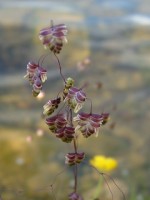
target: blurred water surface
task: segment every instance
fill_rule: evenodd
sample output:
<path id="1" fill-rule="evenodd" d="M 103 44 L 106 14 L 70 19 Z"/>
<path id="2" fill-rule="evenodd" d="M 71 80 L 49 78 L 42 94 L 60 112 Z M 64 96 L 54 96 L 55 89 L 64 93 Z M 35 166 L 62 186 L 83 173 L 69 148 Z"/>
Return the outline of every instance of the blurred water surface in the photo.
<path id="1" fill-rule="evenodd" d="M 48 99 L 54 97 L 62 87 L 62 82 L 58 72 L 57 63 L 55 59 L 52 55 L 45 59 L 44 63 L 48 70 L 48 80 L 44 87 L 44 91 L 47 95 L 40 101 L 32 97 L 30 85 L 23 78 L 26 72 L 26 64 L 31 60 L 38 61 L 39 57 L 45 52 L 38 38 L 38 33 L 40 29 L 50 24 L 50 20 L 54 20 L 54 24 L 61 23 L 66 23 L 69 29 L 68 42 L 59 56 L 63 69 L 64 76 L 73 76 L 76 80 L 76 85 L 80 86 L 88 81 L 89 85 L 86 89 L 86 91 L 93 102 L 93 112 L 99 112 L 106 111 L 111 113 L 111 118 L 107 126 L 104 127 L 99 137 L 86 140 L 81 139 L 81 149 L 87 153 L 87 160 L 96 154 L 102 154 L 115 157 L 119 162 L 119 167 L 114 176 L 123 187 L 124 190 L 131 200 L 140 198 L 144 200 L 149 199 L 150 194 L 149 189 L 150 185 L 149 180 L 150 171 L 149 148 L 150 137 L 149 134 L 150 125 L 149 121 L 150 117 L 150 69 L 149 65 L 150 61 L 150 0 L 97 0 L 77 1 L 61 0 L 49 1 L 12 1 L 0 1 L 0 48 L 1 52 L 0 57 L 0 142 L 1 149 L 0 164 L 0 193 L 4 199 L 14 199 L 19 196 L 20 199 L 47 199 L 52 198 L 49 194 L 49 188 L 41 192 L 36 192 L 38 188 L 49 186 L 54 175 L 61 171 L 64 166 L 64 156 L 71 147 L 63 144 L 50 134 L 41 117 L 42 107 Z M 97 177 L 90 173 L 85 165 L 81 170 L 81 189 L 86 197 L 88 191 L 94 186 Z M 65 191 L 68 192 L 70 171 L 62 174 L 57 184 L 58 199 L 65 199 Z M 77 63 L 83 60 L 87 57 L 91 59 L 91 63 L 85 70 L 81 71 L 77 68 Z M 38 129 L 42 129 L 45 134 L 39 137 L 37 132 Z M 64 184 L 60 179 L 66 182 L 63 195 L 60 189 Z M 115 199 L 122 200 L 119 194 Z M 84 108 L 89 110 L 87 103 Z M 94 145 L 94 148 L 88 148 Z"/>

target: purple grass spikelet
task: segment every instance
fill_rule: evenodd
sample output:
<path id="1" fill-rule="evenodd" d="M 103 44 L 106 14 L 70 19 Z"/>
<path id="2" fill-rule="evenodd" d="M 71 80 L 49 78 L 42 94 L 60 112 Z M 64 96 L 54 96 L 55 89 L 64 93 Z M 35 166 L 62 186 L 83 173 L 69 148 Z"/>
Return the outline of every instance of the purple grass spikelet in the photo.
<path id="1" fill-rule="evenodd" d="M 83 89 L 79 89 L 75 87 L 71 87 L 68 92 L 68 94 L 67 94 L 65 99 L 64 100 L 64 101 L 69 103 L 67 104 L 69 105 L 71 109 L 73 109 L 76 114 L 83 106 L 86 99 L 86 94 L 81 90 Z"/>
<path id="2" fill-rule="evenodd" d="M 57 98 L 50 100 L 43 106 L 44 109 L 43 114 L 46 115 L 50 115 L 57 109 L 59 104 L 60 104 L 61 100 L 61 97 L 57 97 Z"/>
<path id="3" fill-rule="evenodd" d="M 75 192 L 74 192 L 70 194 L 69 195 L 69 200 L 83 200 L 83 199 L 80 195 Z"/>
<path id="4" fill-rule="evenodd" d="M 85 113 L 81 112 L 83 113 L 79 113 L 75 118 L 74 116 L 74 121 L 77 121 L 78 124 L 76 128 L 76 133 L 79 129 L 81 131 L 82 135 L 86 138 L 92 135 L 93 134 L 95 134 L 95 136 L 98 136 L 99 131 L 100 127 L 102 124 L 103 120 L 103 116 L 99 114 Z"/>
<path id="5" fill-rule="evenodd" d="M 66 161 L 65 159 L 65 163 L 71 166 L 77 164 L 81 163 L 82 161 L 85 157 L 85 153 L 83 152 L 81 153 L 68 153 L 65 157 Z"/>
<path id="6" fill-rule="evenodd" d="M 41 66 L 38 66 L 40 65 L 33 62 L 29 62 L 27 65 L 27 72 L 25 76 L 23 77 L 27 79 L 28 79 L 29 82 L 32 87 L 32 93 L 34 97 L 39 96 L 37 95 L 41 92 L 42 88 L 42 84 L 47 80 L 47 70 Z"/>
<path id="7" fill-rule="evenodd" d="M 39 38 L 42 42 L 44 46 L 47 50 L 48 47 L 53 53 L 59 54 L 62 49 L 64 43 L 67 43 L 67 36 L 66 38 L 68 31 L 68 30 L 65 24 L 61 24 L 57 25 L 52 25 L 52 26 L 41 29 L 39 34 Z"/>
<path id="8" fill-rule="evenodd" d="M 77 193 L 78 189 L 78 175 L 80 164 L 84 163 L 85 153 L 79 150 L 79 145 L 78 141 L 81 136 L 88 138 L 92 135 L 98 136 L 101 126 L 106 124 L 109 118 L 109 113 L 96 114 L 92 112 L 92 102 L 89 98 L 88 99 L 86 93 L 82 90 L 87 86 L 87 82 L 83 87 L 74 86 L 75 80 L 70 77 L 66 78 L 62 72 L 62 68 L 60 60 L 58 55 L 61 51 L 64 45 L 67 41 L 68 30 L 66 25 L 62 23 L 54 26 L 52 22 L 51 26 L 41 29 L 39 33 L 39 38 L 42 42 L 45 48 L 49 50 L 49 53 L 46 55 L 41 56 L 38 63 L 31 61 L 27 64 L 26 75 L 24 76 L 29 82 L 32 88 L 32 93 L 34 97 L 38 97 L 39 99 L 44 97 L 46 93 L 42 91 L 43 87 L 43 83 L 47 80 L 47 70 L 43 66 L 44 60 L 51 52 L 57 61 L 57 65 L 59 72 L 61 79 L 62 77 L 63 82 L 56 96 L 48 100 L 43 107 L 43 114 L 42 116 L 45 120 L 45 122 L 53 136 L 61 142 L 71 143 L 67 145 L 73 146 L 73 150 L 65 155 L 65 164 L 73 168 L 74 182 L 73 192 L 68 195 L 68 200 L 83 200 L 83 198 Z M 80 111 L 83 107 L 85 103 L 88 103 L 87 100 L 90 100 L 90 113 Z M 79 65 L 87 65 L 90 61 L 87 59 Z M 32 138 L 28 138 L 30 143 Z M 56 83 L 49 83 L 54 85 Z M 52 91 L 54 93 L 58 91 Z M 44 93 L 40 97 L 40 94 Z"/>

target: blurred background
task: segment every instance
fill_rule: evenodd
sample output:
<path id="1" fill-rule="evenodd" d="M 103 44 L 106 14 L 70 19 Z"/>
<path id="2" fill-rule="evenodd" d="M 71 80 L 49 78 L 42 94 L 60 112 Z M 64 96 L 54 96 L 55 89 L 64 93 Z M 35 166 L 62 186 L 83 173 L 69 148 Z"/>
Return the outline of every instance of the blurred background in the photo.
<path id="1" fill-rule="evenodd" d="M 107 125 L 102 128 L 98 138 L 92 137 L 86 139 L 80 138 L 79 145 L 80 150 L 86 152 L 86 163 L 95 155 L 103 155 L 115 158 L 118 162 L 118 168 L 113 172 L 109 173 L 122 189 L 129 200 L 148 200 L 150 196 L 150 166 L 149 153 L 150 136 L 149 132 L 150 128 L 150 53 L 150 0 L 88 0 L 84 1 L 54 0 L 44 1 L 22 0 L 0 1 L 0 6 L 0 127 L 0 194 L 3 200 L 18 199 L 24 200 L 31 199 L 54 199 L 50 185 L 57 174 L 65 168 L 64 155 L 72 150 L 72 146 L 64 144 L 50 133 L 41 116 L 44 104 L 51 98 L 55 97 L 63 86 L 59 73 L 56 59 L 52 54 L 44 60 L 44 65 L 48 70 L 48 80 L 44 85 L 42 98 L 33 99 L 30 85 L 23 77 L 26 73 L 26 66 L 29 61 L 38 61 L 39 57 L 46 53 L 38 37 L 39 30 L 50 24 L 50 20 L 54 20 L 54 24 L 65 23 L 69 29 L 68 42 L 59 56 L 65 78 L 69 76 L 75 78 L 77 87 L 88 83 L 86 90 L 87 96 L 93 100 L 93 112 L 109 112 L 111 117 Z M 80 169 L 79 188 L 80 193 L 88 200 L 100 177 L 87 165 L 82 165 Z M 71 192 L 73 177 L 70 169 L 66 169 L 56 179 L 54 190 L 57 199 L 66 199 L 66 195 Z M 110 179 L 107 179 L 116 200 L 121 200 L 123 198 Z M 105 199 L 111 199 L 110 191 L 106 187 Z M 88 112 L 91 104 L 87 102 L 83 110 Z"/>

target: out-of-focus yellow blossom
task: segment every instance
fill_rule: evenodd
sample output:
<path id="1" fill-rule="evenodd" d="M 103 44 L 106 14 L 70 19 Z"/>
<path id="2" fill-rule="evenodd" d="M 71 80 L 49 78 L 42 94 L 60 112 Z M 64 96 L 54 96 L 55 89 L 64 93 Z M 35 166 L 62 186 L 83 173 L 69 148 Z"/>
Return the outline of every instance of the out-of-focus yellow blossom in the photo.
<path id="1" fill-rule="evenodd" d="M 118 164 L 117 160 L 114 159 L 110 157 L 106 157 L 101 155 L 97 155 L 95 156 L 90 160 L 90 164 L 99 170 L 110 171 L 115 170 L 113 169 L 117 168 Z"/>

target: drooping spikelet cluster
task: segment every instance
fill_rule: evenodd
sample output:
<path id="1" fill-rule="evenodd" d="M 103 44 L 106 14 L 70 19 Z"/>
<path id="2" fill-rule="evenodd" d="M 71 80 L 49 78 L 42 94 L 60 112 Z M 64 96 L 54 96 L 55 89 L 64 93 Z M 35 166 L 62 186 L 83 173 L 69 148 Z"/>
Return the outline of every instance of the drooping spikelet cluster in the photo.
<path id="1" fill-rule="evenodd" d="M 82 113 L 84 112 L 80 113 L 75 117 L 74 116 L 74 121 L 77 121 L 78 124 L 76 128 L 76 131 L 80 130 L 83 136 L 86 138 L 93 134 L 95 134 L 95 136 L 98 136 L 98 133 L 101 125 L 102 125 L 108 120 L 109 114 L 107 113 L 98 114 L 86 113 Z"/>
<path id="2" fill-rule="evenodd" d="M 52 27 L 47 27 L 42 29 L 39 34 L 39 37 L 43 44 L 46 49 L 48 48 L 53 52 L 58 54 L 58 52 L 59 54 L 62 48 L 64 43 L 67 43 L 67 38 L 66 38 L 68 30 L 67 29 L 66 25 L 64 24 L 60 24 L 58 25 L 53 26 L 55 25 L 50 26 Z"/>
<path id="3" fill-rule="evenodd" d="M 62 95 L 62 97 L 58 97 L 48 101 L 43 107 L 44 108 L 43 115 L 48 116 L 46 119 L 46 123 L 51 131 L 53 133 L 64 142 L 71 142 L 76 136 L 79 131 L 80 131 L 85 138 L 86 138 L 94 134 L 97 136 L 101 126 L 108 120 L 109 114 L 107 113 L 98 114 L 90 113 L 86 113 L 82 112 L 78 113 L 82 108 L 86 100 L 86 96 L 85 91 L 84 93 L 82 89 L 75 88 L 77 87 L 71 86 L 65 94 L 66 96 L 64 100 L 63 99 L 64 92 Z M 65 109 L 66 110 L 61 113 L 55 114 L 57 115 L 50 116 L 61 104 L 61 103 L 65 104 L 66 103 Z M 77 113 L 79 114 L 73 118 L 72 116 L 72 112 Z M 75 127 L 74 123 L 72 122 L 77 122 L 77 126 Z"/>
<path id="4" fill-rule="evenodd" d="M 23 77 L 27 78 L 30 84 L 31 86 L 32 84 L 32 87 L 33 91 L 32 89 L 33 96 L 36 96 L 34 97 L 38 96 L 38 95 L 42 89 L 42 83 L 44 83 L 47 79 L 47 73 L 46 69 L 41 66 L 40 65 L 33 62 L 29 62 L 27 65 L 27 72 L 25 76 Z"/>
<path id="5" fill-rule="evenodd" d="M 52 25 L 51 27 L 47 27 L 41 30 L 39 34 L 39 37 L 45 47 L 55 54 L 56 59 L 57 58 L 60 70 L 60 74 L 63 79 L 64 83 L 62 91 L 53 99 L 49 99 L 43 107 L 43 114 L 45 117 L 45 122 L 49 128 L 50 132 L 63 142 L 68 143 L 73 142 L 75 152 L 67 153 L 65 157 L 65 163 L 70 166 L 75 166 L 81 163 L 85 157 L 85 152 L 79 153 L 76 143 L 80 131 L 84 138 L 89 138 L 92 134 L 97 136 L 101 126 L 105 124 L 108 121 L 109 113 L 93 114 L 91 109 L 90 113 L 79 112 L 82 108 L 87 99 L 86 94 L 81 86 L 80 88 L 73 86 L 75 82 L 73 78 L 63 78 L 61 71 L 61 66 L 58 59 L 56 55 L 62 50 L 63 44 L 68 41 L 66 37 L 68 31 L 66 25 L 62 24 L 58 25 Z M 47 77 L 47 70 L 38 64 L 30 61 L 27 65 L 27 73 L 25 76 L 28 80 L 32 87 L 32 92 L 35 97 L 41 92 L 42 88 L 42 84 L 46 81 Z M 69 195 L 69 200 L 82 200 L 82 197 L 76 193 L 76 184 L 74 192 Z"/>
<path id="6" fill-rule="evenodd" d="M 48 101 L 43 107 L 44 109 L 43 114 L 46 115 L 51 115 L 55 110 L 56 108 L 57 110 L 59 103 L 60 105 L 61 99 L 60 97 L 53 99 Z"/>
<path id="7" fill-rule="evenodd" d="M 70 77 L 64 80 L 64 88 L 61 95 L 57 98 L 51 99 L 43 106 L 44 110 L 43 113 L 46 117 L 46 123 L 51 131 L 55 136 L 63 141 L 68 143 L 77 138 L 77 133 L 80 131 L 85 138 L 86 138 L 94 134 L 97 136 L 101 125 L 103 125 L 108 120 L 109 114 L 105 113 L 100 114 L 88 113 L 78 113 L 83 106 L 87 98 L 85 93 L 82 88 L 78 88 L 74 86 L 74 79 Z M 68 31 L 66 25 L 62 24 L 56 26 L 46 27 L 40 31 L 39 36 L 42 41 L 44 46 L 54 53 L 58 53 L 62 50 L 63 45 L 67 40 L 67 33 Z M 55 112 L 58 107 L 64 103 L 64 111 L 60 113 L 56 113 L 55 115 L 51 116 L 50 115 Z M 70 158 L 72 155 L 69 154 L 65 157 L 69 159 L 65 162 L 69 164 Z M 73 119 L 73 112 L 78 114 Z M 76 154 L 74 160 L 78 160 Z M 75 127 L 74 121 L 77 122 Z"/>
<path id="8" fill-rule="evenodd" d="M 83 200 L 83 199 L 80 195 L 75 192 L 71 193 L 69 196 L 69 200 Z"/>
<path id="9" fill-rule="evenodd" d="M 75 137 L 75 128 L 73 123 L 72 112 L 72 111 L 76 112 L 80 110 L 82 107 L 86 99 L 86 96 L 84 92 L 80 89 L 80 90 L 74 87 L 69 86 L 71 87 L 69 89 L 65 91 L 65 98 L 63 101 L 64 95 L 64 91 L 66 88 L 66 84 L 65 84 L 62 95 L 62 97 L 58 97 L 54 99 L 48 101 L 43 107 L 44 109 L 43 114 L 46 116 L 50 116 L 50 117 L 46 118 L 46 123 L 51 131 L 51 132 L 55 134 L 55 136 L 59 138 L 64 142 L 71 142 Z M 59 107 L 57 106 L 61 103 L 66 104 L 65 109 L 65 110 L 67 110 L 62 113 L 57 114 L 53 116 L 52 117 L 50 115 Z M 73 79 L 69 78 L 66 80 L 72 80 L 72 82 L 74 82 Z M 83 97 L 84 94 L 84 99 Z"/>
<path id="10" fill-rule="evenodd" d="M 66 160 L 65 163 L 71 166 L 72 165 L 78 164 L 81 163 L 81 162 L 84 158 L 85 157 L 85 153 L 83 152 L 81 153 L 69 153 L 65 156 Z"/>
<path id="11" fill-rule="evenodd" d="M 71 87 L 72 88 L 69 88 L 67 96 L 66 94 L 66 99 L 65 97 L 64 101 L 67 102 L 71 109 L 73 109 L 76 114 L 82 107 L 86 99 L 86 94 L 81 90 L 83 89 L 79 89 L 75 87 Z"/>

